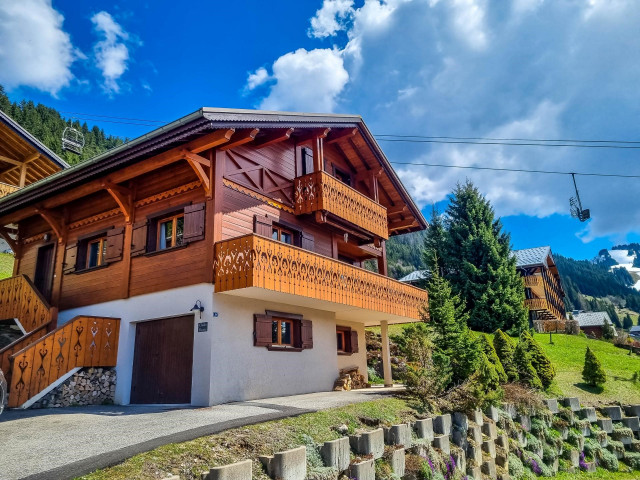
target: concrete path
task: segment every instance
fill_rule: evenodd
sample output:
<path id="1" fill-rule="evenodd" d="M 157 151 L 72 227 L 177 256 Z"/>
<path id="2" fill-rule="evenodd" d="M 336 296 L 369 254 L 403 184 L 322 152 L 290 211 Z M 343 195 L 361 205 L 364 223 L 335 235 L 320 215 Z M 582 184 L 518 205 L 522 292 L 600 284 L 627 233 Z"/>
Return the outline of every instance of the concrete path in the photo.
<path id="1" fill-rule="evenodd" d="M 30 410 L 9 410 L 0 416 L 0 480 L 35 479 L 47 480 L 72 478 L 119 463 L 136 454 L 170 443 L 187 441 L 233 428 L 381 398 L 401 389 L 395 388 L 374 388 L 349 392 L 324 392 L 235 403 L 203 408 L 166 406 L 101 406 Z"/>

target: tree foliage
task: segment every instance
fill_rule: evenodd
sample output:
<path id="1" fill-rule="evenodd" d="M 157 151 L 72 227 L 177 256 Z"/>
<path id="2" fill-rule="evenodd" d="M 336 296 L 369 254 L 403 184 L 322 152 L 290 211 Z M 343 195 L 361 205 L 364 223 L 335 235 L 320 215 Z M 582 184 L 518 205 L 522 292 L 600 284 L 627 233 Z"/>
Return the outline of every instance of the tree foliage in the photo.
<path id="1" fill-rule="evenodd" d="M 605 319 L 603 322 L 602 331 L 602 335 L 604 339 L 610 340 L 614 338 L 614 330 L 611 324 Z"/>
<path id="2" fill-rule="evenodd" d="M 489 339 L 486 334 L 480 334 L 478 340 L 482 350 L 486 356 L 488 361 L 494 366 L 497 375 L 499 380 L 499 383 L 503 384 L 508 382 L 508 378 L 501 361 L 497 354 L 495 349 L 492 343 Z"/>
<path id="3" fill-rule="evenodd" d="M 600 386 L 606 383 L 606 374 L 600 362 L 593 352 L 587 347 L 582 375 L 583 380 L 588 384 L 594 386 Z"/>
<path id="4" fill-rule="evenodd" d="M 501 362 L 509 381 L 513 382 L 518 380 L 518 371 L 514 361 L 515 344 L 502 330 L 498 329 L 495 333 L 493 343 L 497 355 Z"/>
<path id="5" fill-rule="evenodd" d="M 624 318 L 623 321 L 623 328 L 627 330 L 631 329 L 633 326 L 633 321 L 629 313 L 627 313 Z"/>
<path id="6" fill-rule="evenodd" d="M 528 348 L 527 342 L 520 339 L 514 351 L 514 365 L 518 373 L 518 381 L 523 384 L 536 389 L 544 389 L 541 381 L 537 374 L 536 370 L 532 364 L 532 356 Z"/>
<path id="7" fill-rule="evenodd" d="M 540 344 L 534 339 L 528 331 L 524 331 L 520 337 L 520 342 L 524 342 L 525 347 L 531 355 L 531 363 L 535 370 L 545 390 L 550 387 L 556 375 L 556 370 L 549 358 L 548 358 Z"/>

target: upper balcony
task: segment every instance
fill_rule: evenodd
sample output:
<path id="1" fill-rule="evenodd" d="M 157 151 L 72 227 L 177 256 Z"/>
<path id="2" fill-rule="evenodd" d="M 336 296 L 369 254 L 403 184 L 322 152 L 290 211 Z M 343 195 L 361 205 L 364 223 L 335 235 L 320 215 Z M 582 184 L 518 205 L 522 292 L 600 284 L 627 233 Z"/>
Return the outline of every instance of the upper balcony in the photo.
<path id="1" fill-rule="evenodd" d="M 319 211 L 324 211 L 349 222 L 380 238 L 389 239 L 389 234 L 387 212 L 386 208 L 360 192 L 323 171 L 319 171 L 307 175 L 295 178 L 294 185 L 295 211 L 296 215 L 313 213 Z"/>
<path id="2" fill-rule="evenodd" d="M 215 291 L 251 298 L 267 300 L 335 312 L 337 318 L 361 322 L 367 325 L 377 325 L 382 319 L 391 323 L 401 323 L 420 319 L 420 308 L 428 302 L 428 295 L 426 291 L 369 271 L 283 243 L 251 234 L 220 242 L 215 245 Z"/>
<path id="3" fill-rule="evenodd" d="M 0 182 L 0 198 L 4 197 L 20 189 L 19 187 L 12 185 L 6 183 Z"/>

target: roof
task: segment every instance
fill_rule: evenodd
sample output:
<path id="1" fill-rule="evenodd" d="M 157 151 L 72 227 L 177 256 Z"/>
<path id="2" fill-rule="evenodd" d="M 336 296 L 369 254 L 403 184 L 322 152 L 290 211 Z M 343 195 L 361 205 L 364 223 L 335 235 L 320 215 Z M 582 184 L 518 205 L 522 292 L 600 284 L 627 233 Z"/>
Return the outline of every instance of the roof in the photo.
<path id="1" fill-rule="evenodd" d="M 8 115 L 0 110 L 0 121 L 25 141 L 31 145 L 37 152 L 46 157 L 63 169 L 69 168 L 68 164 L 25 129 Z"/>
<path id="2" fill-rule="evenodd" d="M 52 175 L 13 194 L 0 199 L 0 213 L 4 215 L 10 213 L 27 204 L 35 202 L 121 168 L 139 159 L 155 155 L 210 131 L 225 128 L 247 128 L 252 125 L 259 124 L 260 129 L 295 127 L 307 128 L 336 127 L 342 128 L 357 127 L 364 141 L 378 158 L 390 180 L 408 206 L 412 214 L 422 229 L 426 228 L 427 222 L 400 180 L 363 120 L 359 115 L 286 112 L 255 110 L 212 108 L 204 107 L 199 110 L 77 165 Z"/>
<path id="3" fill-rule="evenodd" d="M 640 335 L 640 326 L 633 326 L 629 331 L 630 334 L 633 334 Z"/>
<path id="4" fill-rule="evenodd" d="M 513 251 L 513 254 L 516 258 L 516 267 L 523 267 L 535 265 L 543 265 L 547 266 L 547 259 L 551 254 L 551 250 L 550 246 L 542 246 L 533 248 L 517 250 Z"/>
<path id="5" fill-rule="evenodd" d="M 416 270 L 398 280 L 401 282 L 408 282 L 406 283 L 427 279 L 428 270 Z"/>
<path id="6" fill-rule="evenodd" d="M 584 312 L 578 314 L 574 316 L 574 319 L 578 321 L 580 327 L 588 327 L 603 326 L 605 320 L 607 323 L 612 325 L 612 322 L 607 312 Z"/>

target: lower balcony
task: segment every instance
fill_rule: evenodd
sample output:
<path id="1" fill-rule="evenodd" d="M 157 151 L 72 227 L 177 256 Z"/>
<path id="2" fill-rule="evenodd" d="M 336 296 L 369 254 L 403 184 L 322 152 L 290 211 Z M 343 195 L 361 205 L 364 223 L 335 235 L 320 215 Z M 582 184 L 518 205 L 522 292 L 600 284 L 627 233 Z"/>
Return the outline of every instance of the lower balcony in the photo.
<path id="1" fill-rule="evenodd" d="M 550 302 L 544 298 L 534 298 L 532 299 L 525 299 L 525 306 L 531 311 L 536 311 L 540 312 L 543 319 L 548 320 L 565 320 L 565 314 L 558 309 Z"/>
<path id="2" fill-rule="evenodd" d="M 259 299 L 335 312 L 336 318 L 361 322 L 367 325 L 377 325 L 382 319 L 392 323 L 410 322 L 420 319 L 420 309 L 429 299 L 426 291 L 351 265 L 286 244 L 263 237 L 251 234 L 215 244 L 215 292 Z"/>

